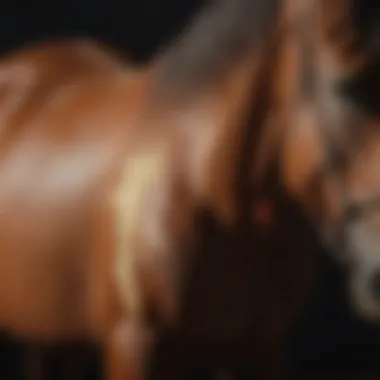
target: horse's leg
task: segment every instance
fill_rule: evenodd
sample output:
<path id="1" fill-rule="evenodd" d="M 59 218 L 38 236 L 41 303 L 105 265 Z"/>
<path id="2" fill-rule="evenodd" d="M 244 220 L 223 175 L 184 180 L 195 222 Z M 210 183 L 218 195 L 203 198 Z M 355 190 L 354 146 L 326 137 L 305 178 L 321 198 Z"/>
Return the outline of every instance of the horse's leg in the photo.
<path id="1" fill-rule="evenodd" d="M 44 365 L 45 367 L 45 350 L 43 347 L 36 345 L 31 345 L 26 348 L 25 354 L 24 379 L 27 380 L 48 380 L 44 378 L 45 376 Z"/>
<path id="2" fill-rule="evenodd" d="M 110 332 L 105 348 L 105 380 L 145 380 L 148 373 L 148 361 L 153 341 L 152 331 L 147 327 L 138 322 L 124 321 L 120 321 Z"/>

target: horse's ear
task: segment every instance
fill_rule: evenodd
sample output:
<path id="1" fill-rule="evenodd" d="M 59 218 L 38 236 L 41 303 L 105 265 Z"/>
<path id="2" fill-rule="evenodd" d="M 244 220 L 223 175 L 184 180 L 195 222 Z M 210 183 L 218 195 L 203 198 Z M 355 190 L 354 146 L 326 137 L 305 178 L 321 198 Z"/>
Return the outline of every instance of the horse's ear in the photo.
<path id="1" fill-rule="evenodd" d="M 298 113 L 296 122 L 289 129 L 287 133 L 284 137 L 283 156 L 280 162 L 281 168 L 281 174 L 284 185 L 291 195 L 301 199 L 305 196 L 315 172 L 322 166 L 324 158 L 321 136 L 317 129 L 316 119 L 311 109 L 304 108 Z"/>

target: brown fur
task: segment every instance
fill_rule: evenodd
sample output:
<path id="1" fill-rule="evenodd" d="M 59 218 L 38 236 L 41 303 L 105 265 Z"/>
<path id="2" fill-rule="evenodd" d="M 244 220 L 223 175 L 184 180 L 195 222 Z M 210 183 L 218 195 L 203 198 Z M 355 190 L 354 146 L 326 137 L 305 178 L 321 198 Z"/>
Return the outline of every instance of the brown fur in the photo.
<path id="1" fill-rule="evenodd" d="M 313 255 L 314 239 L 294 199 L 310 210 L 315 210 L 315 199 L 310 197 L 309 186 L 317 170 L 323 165 L 325 148 L 313 107 L 300 103 L 298 73 L 302 63 L 299 31 L 293 26 L 301 14 L 298 2 L 289 0 L 278 14 L 267 12 L 262 25 L 268 39 L 250 44 L 253 31 L 246 22 L 235 38 L 223 40 L 216 56 L 225 58 L 227 65 L 220 66 L 216 59 L 196 60 L 178 74 L 181 86 L 170 87 L 167 68 L 181 62 L 173 49 L 146 69 L 131 71 L 124 62 L 87 42 L 57 43 L 18 51 L 2 62 L 0 97 L 0 154 L 2 158 L 0 170 L 0 239 L 2 246 L 0 273 L 0 327 L 31 342 L 56 343 L 82 338 L 102 344 L 106 364 L 106 379 L 144 379 L 149 352 L 161 333 L 157 376 L 180 378 L 190 357 L 214 368 L 224 366 L 239 378 L 257 376 L 270 379 L 282 377 L 281 359 L 283 335 L 296 319 L 311 289 L 315 267 Z M 268 197 L 275 206 L 274 221 L 267 227 L 259 226 L 253 218 L 255 202 Z M 179 43 L 183 51 L 190 47 L 196 58 L 198 39 L 186 38 Z M 200 75 L 203 61 L 207 70 L 217 63 L 216 76 Z M 240 46 L 239 54 L 223 56 L 230 43 Z M 322 205 L 331 213 L 332 195 L 327 192 Z M 199 80 L 188 94 L 186 86 L 195 72 Z M 317 53 L 323 51 L 324 38 L 315 43 Z M 239 1 L 238 10 L 246 18 L 244 1 Z M 234 3 L 220 2 L 223 11 Z"/>

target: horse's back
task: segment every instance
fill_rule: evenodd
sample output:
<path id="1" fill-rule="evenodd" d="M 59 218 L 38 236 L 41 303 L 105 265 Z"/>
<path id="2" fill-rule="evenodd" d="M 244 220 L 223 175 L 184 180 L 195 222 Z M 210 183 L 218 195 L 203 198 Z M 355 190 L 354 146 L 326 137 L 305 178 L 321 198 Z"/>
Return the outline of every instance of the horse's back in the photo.
<path id="1" fill-rule="evenodd" d="M 90 42 L 72 41 L 21 50 L 4 59 L 0 67 L 0 242 L 2 248 L 0 258 L 0 326 L 26 337 L 46 339 L 57 339 L 87 333 L 91 320 L 89 300 L 91 291 L 91 251 L 93 235 L 93 216 L 101 188 L 117 163 L 124 146 L 124 138 L 133 117 L 136 92 L 124 63 Z"/>

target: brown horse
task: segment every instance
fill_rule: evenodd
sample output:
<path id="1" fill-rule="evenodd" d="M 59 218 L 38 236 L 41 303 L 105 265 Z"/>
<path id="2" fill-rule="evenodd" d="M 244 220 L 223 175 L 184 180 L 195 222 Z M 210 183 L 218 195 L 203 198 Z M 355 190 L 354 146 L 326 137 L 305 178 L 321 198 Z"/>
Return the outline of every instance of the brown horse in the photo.
<path id="1" fill-rule="evenodd" d="M 361 198 L 353 192 L 355 181 L 371 196 L 376 189 L 373 172 L 368 169 L 377 163 L 377 156 L 369 154 L 377 136 L 369 115 L 346 119 L 354 108 L 335 92 L 334 79 L 349 80 L 364 64 L 363 53 L 346 57 L 350 24 L 331 39 L 331 30 L 345 18 L 346 2 L 320 2 L 315 10 L 302 11 L 299 2 L 222 0 L 207 8 L 180 41 L 149 67 L 133 71 L 120 59 L 91 43 L 84 41 L 50 44 L 19 50 L 4 60 L 1 67 L 0 108 L 1 131 L 0 146 L 0 238 L 2 249 L 0 272 L 0 324 L 4 330 L 29 341 L 50 344 L 80 339 L 98 342 L 104 349 L 106 379 L 142 379 L 146 374 L 146 360 L 159 335 L 164 348 L 160 351 L 172 372 L 162 376 L 179 378 L 188 356 L 212 366 L 224 366 L 242 378 L 253 374 L 272 379 L 281 376 L 278 357 L 284 332 L 293 323 L 310 289 L 314 267 L 309 245 L 313 238 L 299 239 L 301 232 L 309 233 L 299 213 L 298 201 L 315 220 L 317 232 L 325 225 L 331 242 L 339 239 L 346 212 L 342 199 L 361 204 Z M 299 70 L 309 66 L 301 53 L 305 50 L 305 41 L 311 43 L 313 54 L 312 77 L 318 79 L 310 94 Z M 355 152 L 368 153 L 352 160 L 352 129 L 362 138 L 355 141 Z M 310 24 L 299 29 L 299 20 L 310 14 Z M 366 175 L 367 183 L 358 179 Z"/>

